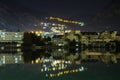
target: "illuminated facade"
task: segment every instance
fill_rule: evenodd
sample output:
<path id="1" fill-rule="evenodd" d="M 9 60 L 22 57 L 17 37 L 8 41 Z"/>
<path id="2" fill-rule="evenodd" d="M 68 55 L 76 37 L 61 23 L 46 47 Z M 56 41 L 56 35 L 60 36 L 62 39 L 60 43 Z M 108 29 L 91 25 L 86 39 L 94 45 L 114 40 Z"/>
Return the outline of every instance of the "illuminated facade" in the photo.
<path id="1" fill-rule="evenodd" d="M 53 38 L 52 37 L 51 41 L 53 44 L 54 45 L 60 47 L 64 47 L 62 46 L 68 45 L 68 43 L 65 39 Z"/>
<path id="2" fill-rule="evenodd" d="M 63 24 L 51 23 L 45 22 L 41 22 L 40 25 L 42 28 L 42 30 L 38 31 L 32 31 L 29 33 L 33 33 L 37 35 L 38 36 L 42 36 L 43 38 L 46 37 L 51 37 L 51 38 L 55 35 L 64 35 L 65 32 L 67 32 L 69 31 L 66 31 L 67 27 L 67 26 Z"/>
<path id="3" fill-rule="evenodd" d="M 72 41 L 72 40 L 79 41 L 82 43 L 87 44 L 95 42 L 108 42 L 117 40 L 120 41 L 120 36 L 117 35 L 117 31 L 110 32 L 106 31 L 100 33 L 92 32 L 83 32 L 77 31 L 73 31 L 69 33 L 66 37 L 67 38 Z"/>
<path id="4" fill-rule="evenodd" d="M 66 27 L 67 29 L 66 25 L 62 24 L 53 23 L 41 22 L 41 24 L 40 24 L 43 28 L 44 31 L 49 32 L 61 32 L 65 30 Z"/>
<path id="5" fill-rule="evenodd" d="M 0 53 L 9 53 L 16 52 L 14 53 L 18 52 L 17 53 L 21 52 L 21 44 L 24 42 L 22 41 L 24 33 L 22 32 L 8 32 L 4 30 L 0 30 Z"/>

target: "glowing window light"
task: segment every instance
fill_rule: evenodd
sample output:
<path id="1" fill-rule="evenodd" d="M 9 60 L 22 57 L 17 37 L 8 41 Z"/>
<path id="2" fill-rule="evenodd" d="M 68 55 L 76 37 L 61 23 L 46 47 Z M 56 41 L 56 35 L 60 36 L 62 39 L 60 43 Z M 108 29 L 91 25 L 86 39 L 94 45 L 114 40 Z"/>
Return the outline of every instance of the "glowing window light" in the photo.
<path id="1" fill-rule="evenodd" d="M 32 59 L 31 63 L 34 64 L 34 61 Z"/>
<path id="2" fill-rule="evenodd" d="M 78 24 L 79 25 L 84 26 L 84 23 L 82 22 L 74 21 L 66 20 L 59 18 L 50 17 L 49 19 L 51 20 L 55 20 L 66 23 Z"/>
<path id="3" fill-rule="evenodd" d="M 39 24 L 43 25 L 45 23 L 42 22 Z"/>
<path id="4" fill-rule="evenodd" d="M 40 60 L 35 60 L 36 63 L 40 62 L 38 61 Z"/>
<path id="5" fill-rule="evenodd" d="M 34 31 L 31 31 L 31 33 L 34 33 Z"/>
<path id="6" fill-rule="evenodd" d="M 57 24 L 54 23 L 51 25 L 55 26 Z"/>
<path id="7" fill-rule="evenodd" d="M 44 23 L 44 26 L 48 26 L 48 24 L 46 23 Z"/>
<path id="8" fill-rule="evenodd" d="M 6 63 L 4 59 L 3 62 L 4 65 Z"/>
<path id="9" fill-rule="evenodd" d="M 40 32 L 37 31 L 34 33 L 38 34 Z"/>
<path id="10" fill-rule="evenodd" d="M 62 51 L 62 49 L 58 49 L 58 51 Z"/>
<path id="11" fill-rule="evenodd" d="M 18 58 L 15 58 L 15 63 L 18 63 Z"/>

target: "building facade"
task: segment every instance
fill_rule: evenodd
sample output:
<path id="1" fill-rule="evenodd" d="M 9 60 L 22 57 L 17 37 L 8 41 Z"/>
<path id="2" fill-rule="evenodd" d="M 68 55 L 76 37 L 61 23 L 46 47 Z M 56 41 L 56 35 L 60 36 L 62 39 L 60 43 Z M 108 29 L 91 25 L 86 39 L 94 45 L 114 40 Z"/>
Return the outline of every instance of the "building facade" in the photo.
<path id="1" fill-rule="evenodd" d="M 21 47 L 22 45 L 21 44 L 23 43 L 22 39 L 23 41 L 24 33 L 22 32 L 9 32 L 4 30 L 0 30 L 0 53 L 15 53 L 13 52 L 17 53 L 21 52 Z"/>

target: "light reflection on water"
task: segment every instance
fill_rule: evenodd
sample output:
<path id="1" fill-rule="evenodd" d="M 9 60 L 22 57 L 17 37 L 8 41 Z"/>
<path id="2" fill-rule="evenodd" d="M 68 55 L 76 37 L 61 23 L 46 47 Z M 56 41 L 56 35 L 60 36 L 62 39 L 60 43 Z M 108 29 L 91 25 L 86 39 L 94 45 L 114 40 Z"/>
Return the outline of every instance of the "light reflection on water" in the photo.
<path id="1" fill-rule="evenodd" d="M 6 76 L 2 74 L 3 73 L 7 75 L 11 72 L 11 73 L 15 72 L 11 70 L 15 70 L 17 77 L 19 74 L 18 75 L 19 71 L 21 73 L 28 74 L 27 78 L 30 80 L 34 80 L 30 76 L 33 72 L 33 77 L 34 77 L 39 74 L 40 74 L 40 75 L 36 77 L 39 79 L 41 74 L 42 78 L 43 77 L 44 77 L 43 80 L 51 80 L 52 77 L 54 80 L 58 80 L 56 78 L 60 77 L 61 79 L 62 80 L 74 80 L 73 76 L 77 77 L 81 77 L 78 75 L 82 75 L 83 74 L 88 76 L 88 73 L 94 76 L 95 74 L 102 74 L 102 70 L 105 73 L 104 76 L 108 76 L 107 73 L 109 72 L 111 76 L 112 74 L 112 73 L 118 70 L 119 70 L 118 66 L 120 66 L 119 63 L 120 56 L 119 52 L 109 51 L 103 51 L 99 49 L 97 51 L 96 49 L 92 50 L 86 50 L 78 52 L 78 51 L 74 53 L 70 53 L 70 52 L 67 48 L 67 50 L 62 49 L 62 50 L 57 49 L 55 50 L 50 51 L 52 52 L 47 51 L 41 52 L 43 51 L 25 52 L 22 54 L 0 54 L 0 65 L 1 63 L 0 71 L 1 69 L 0 73 L 1 74 L 4 76 Z M 5 66 L 4 67 L 4 69 L 2 69 L 3 67 L 1 66 L 5 65 L 6 64 L 14 64 L 11 66 L 16 66 L 13 68 L 8 65 Z M 70 76 L 70 78 L 68 79 L 65 78 L 65 76 Z M 21 78 L 23 76 L 20 76 L 20 80 Z M 118 75 L 118 72 L 115 74 Z M 15 79 L 13 80 L 17 80 L 19 79 Z M 17 64 L 17 66 L 14 65 Z M 8 66 L 10 67 L 8 68 L 7 66 Z M 115 70 L 115 71 L 113 71 L 113 69 Z M 93 72 L 92 74 L 90 73 Z M 100 75 L 96 75 L 98 76 Z M 93 80 L 95 80 L 94 78 Z M 26 54 L 28 55 L 25 55 Z M 7 57 L 8 56 L 10 57 Z M 4 61 L 4 64 L 3 63 Z M 104 63 L 101 63 L 102 62 Z M 75 74 L 77 75 L 74 75 Z"/>
<path id="2" fill-rule="evenodd" d="M 83 72 L 87 72 L 87 69 L 89 72 L 89 67 L 88 67 L 84 65 L 82 65 L 83 63 L 92 62 L 102 62 L 106 64 L 108 64 L 112 62 L 113 63 L 117 63 L 120 58 L 120 54 L 118 53 L 116 53 L 116 49 L 113 49 L 109 51 L 107 51 L 103 48 L 97 48 L 93 49 L 85 50 L 78 51 L 79 49 L 76 50 L 76 48 L 71 51 L 70 49 L 56 48 L 54 49 L 52 49 L 51 52 L 47 51 L 45 51 L 44 55 L 41 56 L 43 57 L 37 57 L 33 60 L 31 60 L 31 63 L 34 64 L 38 64 L 42 63 L 43 65 L 40 69 L 41 72 L 47 77 L 54 78 L 70 75 L 75 74 L 79 74 Z M 70 80 L 72 80 L 71 78 Z"/>
<path id="3" fill-rule="evenodd" d="M 115 64 L 111 63 L 106 64 L 99 62 L 89 62 L 81 63 L 80 65 L 72 64 L 68 64 L 68 66 L 64 69 L 58 70 L 54 68 L 53 68 L 51 64 L 47 62 L 39 64 L 34 63 L 36 64 L 25 64 L 13 65 L 9 65 L 2 67 L 0 67 L 0 71 L 1 79 L 4 80 L 12 79 L 13 80 L 77 80 L 81 79 L 86 80 L 92 79 L 93 80 L 100 80 L 98 79 L 107 80 L 113 80 L 113 78 L 115 79 L 119 79 L 120 64 L 119 63 Z M 51 71 L 47 71 L 47 69 L 45 70 L 46 67 L 48 67 L 52 69 Z M 43 71 L 40 70 L 43 69 Z M 8 77 L 5 77 L 6 76 Z"/>
<path id="4" fill-rule="evenodd" d="M 86 70 L 88 69 L 83 67 L 83 66 L 77 68 L 73 67 L 75 68 L 70 68 L 72 65 L 70 61 L 60 60 L 45 60 L 47 59 L 43 60 L 43 62 L 41 59 L 41 61 L 43 65 L 41 68 L 41 72 L 45 72 L 46 77 L 54 77 L 58 76 L 58 77 L 63 75 L 77 72 L 81 72 L 85 70 Z"/>

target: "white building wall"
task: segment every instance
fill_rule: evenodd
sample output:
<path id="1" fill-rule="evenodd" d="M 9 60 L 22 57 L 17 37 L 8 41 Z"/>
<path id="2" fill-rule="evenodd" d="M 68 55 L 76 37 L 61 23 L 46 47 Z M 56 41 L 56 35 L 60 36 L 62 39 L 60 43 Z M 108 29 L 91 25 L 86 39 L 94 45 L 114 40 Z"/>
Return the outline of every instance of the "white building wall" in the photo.
<path id="1" fill-rule="evenodd" d="M 0 41 L 21 41 L 23 38 L 24 33 L 22 32 L 13 32 L 1 31 L 0 29 Z"/>

